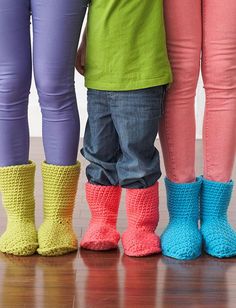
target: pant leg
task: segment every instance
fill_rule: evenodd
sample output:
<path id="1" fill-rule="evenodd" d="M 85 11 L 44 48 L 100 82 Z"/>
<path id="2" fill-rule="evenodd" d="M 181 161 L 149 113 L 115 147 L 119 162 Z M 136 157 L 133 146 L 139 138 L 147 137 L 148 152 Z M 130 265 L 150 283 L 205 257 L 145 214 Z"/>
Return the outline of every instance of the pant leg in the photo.
<path id="1" fill-rule="evenodd" d="M 34 41 L 33 45 L 34 69 L 36 84 L 39 96 L 39 100 L 41 108 L 43 121 L 43 138 L 46 160 L 47 163 L 57 165 L 72 165 L 76 163 L 80 132 L 79 117 L 76 99 L 74 83 L 74 69 L 77 47 L 82 24 L 86 10 L 86 5 L 84 0 L 54 0 L 50 1 L 44 0 L 31 0 L 32 5 L 33 27 Z"/>
<path id="2" fill-rule="evenodd" d="M 28 162 L 29 150 L 29 140 L 28 117 L 27 113 L 28 105 L 28 99 L 31 81 L 31 57 L 30 34 L 30 13 L 29 0 L 16 1 L 14 0 L 1 0 L 0 3 L 0 166 L 5 166 L 25 164 Z"/>
<path id="3" fill-rule="evenodd" d="M 119 139 L 112 120 L 110 108 L 111 96 L 110 92 L 93 90 L 89 89 L 88 92 L 88 120 L 86 126 L 84 140 L 84 146 L 82 150 L 83 155 L 90 163 L 85 171 L 89 182 L 95 184 L 109 186 L 113 185 L 115 186 L 119 184 L 116 167 L 116 164 L 120 155 Z"/>
<path id="4" fill-rule="evenodd" d="M 206 95 L 206 104 L 204 122 L 204 177 L 213 181 L 228 182 L 231 178 L 235 156 L 236 144 L 236 4 L 235 0 L 229 0 L 226 2 L 214 0 L 203 0 L 203 54 L 202 69 Z"/>
<path id="5" fill-rule="evenodd" d="M 202 41 L 201 0 L 164 0 L 164 6 L 165 18 L 166 22 L 167 42 L 168 51 L 173 73 L 174 81 L 167 93 L 165 105 L 165 114 L 160 126 L 160 136 L 164 158 L 167 176 L 171 181 L 181 183 L 195 181 L 195 125 L 194 102 L 199 74 L 201 46 Z"/>
<path id="6" fill-rule="evenodd" d="M 159 152 L 154 145 L 158 131 L 159 121 L 163 111 L 163 102 L 165 90 L 165 86 L 160 86 L 147 89 L 124 92 L 112 92 L 113 98 L 111 102 L 111 113 L 115 128 L 118 134 L 121 151 L 121 155 L 118 160 L 117 165 L 117 170 L 120 186 L 127 188 L 147 188 L 154 185 L 161 175 L 159 156 Z"/>

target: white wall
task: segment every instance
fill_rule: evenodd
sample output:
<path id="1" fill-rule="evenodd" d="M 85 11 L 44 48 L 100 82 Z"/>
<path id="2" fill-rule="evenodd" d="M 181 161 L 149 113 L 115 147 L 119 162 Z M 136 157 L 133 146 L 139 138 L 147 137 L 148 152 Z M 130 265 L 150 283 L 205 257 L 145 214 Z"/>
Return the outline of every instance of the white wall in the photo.
<path id="1" fill-rule="evenodd" d="M 41 136 L 41 115 L 38 102 L 38 99 L 34 83 L 33 81 L 30 97 L 29 114 L 30 126 L 31 136 Z M 81 124 L 81 136 L 83 138 L 85 125 L 87 117 L 86 106 L 86 90 L 83 85 L 83 78 L 76 72 L 76 88 L 78 104 L 80 112 Z M 202 134 L 202 123 L 204 107 L 204 92 L 202 84 L 202 80 L 200 78 L 199 85 L 197 90 L 196 103 L 196 109 L 197 131 L 197 138 L 201 138 Z"/>

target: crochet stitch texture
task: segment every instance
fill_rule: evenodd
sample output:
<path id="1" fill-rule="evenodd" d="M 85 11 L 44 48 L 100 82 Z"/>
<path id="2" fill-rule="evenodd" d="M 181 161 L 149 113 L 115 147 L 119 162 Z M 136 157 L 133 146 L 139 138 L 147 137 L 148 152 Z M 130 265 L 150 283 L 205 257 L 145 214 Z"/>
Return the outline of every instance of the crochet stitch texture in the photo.
<path id="1" fill-rule="evenodd" d="M 38 231 L 38 236 L 39 244 L 38 253 L 45 256 L 51 256 L 62 255 L 77 250 L 77 239 L 72 226 L 72 219 L 75 200 L 80 169 L 80 165 L 79 161 L 76 165 L 70 166 L 61 166 L 51 165 L 44 162 L 42 165 L 42 170 L 44 194 L 44 220 Z"/>
<path id="2" fill-rule="evenodd" d="M 91 214 L 91 218 L 90 223 L 88 229 L 83 238 L 80 244 L 82 248 L 93 250 L 108 250 L 117 248 L 120 236 L 116 229 L 117 218 L 121 194 L 121 187 L 117 186 L 104 186 L 87 183 L 86 186 L 86 196 L 88 204 Z"/>
<path id="3" fill-rule="evenodd" d="M 0 190 L 2 194 L 3 204 L 7 214 L 7 227 L 5 232 L 0 239 L 0 252 L 22 256 L 33 255 L 38 247 L 37 234 L 34 221 L 34 211 L 35 207 L 34 192 L 34 181 L 35 169 L 36 167 L 34 163 L 30 161 L 29 164 L 4 167 L 0 167 Z"/>
<path id="4" fill-rule="evenodd" d="M 199 199 L 202 179 L 197 177 L 196 182 L 190 183 L 185 183 L 181 184 L 172 182 L 166 178 L 165 180 L 167 195 L 167 203 L 169 214 L 169 224 L 161 236 L 161 241 L 163 254 L 166 256 L 182 260 L 187 260 L 194 259 L 201 255 L 202 245 L 202 239 L 201 234 L 198 228 L 199 212 Z"/>
<path id="5" fill-rule="evenodd" d="M 124 249 L 125 254 L 129 256 L 139 257 L 161 252 L 160 241 L 159 237 L 155 233 L 156 228 L 159 220 L 159 211 L 158 188 L 158 182 L 152 186 L 147 188 L 141 189 L 127 189 L 126 194 L 126 206 L 128 222 L 128 227 L 122 236 L 122 241 Z"/>
<path id="6" fill-rule="evenodd" d="M 231 198 L 233 187 L 233 180 L 227 183 L 223 183 L 211 181 L 203 178 L 202 192 L 201 197 L 201 230 L 203 238 L 204 246 L 204 250 L 210 255 L 220 258 L 231 257 L 236 255 L 236 233 L 228 221 L 227 213 Z"/>

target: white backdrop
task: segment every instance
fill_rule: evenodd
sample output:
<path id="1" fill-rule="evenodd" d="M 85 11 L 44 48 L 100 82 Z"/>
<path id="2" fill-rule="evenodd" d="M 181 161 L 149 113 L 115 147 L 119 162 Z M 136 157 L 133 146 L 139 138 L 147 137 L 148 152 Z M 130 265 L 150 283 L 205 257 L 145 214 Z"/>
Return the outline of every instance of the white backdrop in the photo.
<path id="1" fill-rule="evenodd" d="M 29 112 L 29 116 L 31 136 L 41 136 L 41 115 L 39 107 L 37 94 L 33 80 L 30 97 Z M 76 72 L 76 89 L 79 111 L 80 111 L 81 127 L 81 136 L 83 138 L 85 125 L 87 117 L 86 106 L 86 90 L 84 86 L 83 78 Z M 204 100 L 205 100 L 203 87 L 201 78 L 200 78 L 198 87 L 197 91 L 196 102 L 196 112 L 197 128 L 197 132 L 196 137 L 201 139 L 202 133 L 202 124 L 204 108 Z"/>

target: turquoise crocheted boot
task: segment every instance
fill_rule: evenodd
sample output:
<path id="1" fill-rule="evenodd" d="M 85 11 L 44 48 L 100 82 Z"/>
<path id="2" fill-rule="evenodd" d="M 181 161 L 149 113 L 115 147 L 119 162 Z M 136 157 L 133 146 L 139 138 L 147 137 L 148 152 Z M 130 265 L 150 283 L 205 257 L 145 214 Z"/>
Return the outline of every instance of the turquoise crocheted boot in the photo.
<path id="1" fill-rule="evenodd" d="M 208 180 L 203 178 L 202 192 L 201 199 L 201 232 L 203 237 L 204 249 L 206 253 L 215 257 L 222 258 L 236 256 L 236 232 L 231 226 L 228 221 L 227 214 L 228 209 L 232 193 L 233 187 L 233 181 L 226 183 L 216 182 Z"/>
<path id="2" fill-rule="evenodd" d="M 198 228 L 199 212 L 199 198 L 202 180 L 201 178 L 197 178 L 196 182 L 180 184 L 172 182 L 166 178 L 165 181 L 167 193 L 167 202 L 170 220 L 168 225 L 161 237 L 161 242 L 163 255 L 181 260 L 190 260 L 201 256 L 202 240 L 201 234 Z"/>

